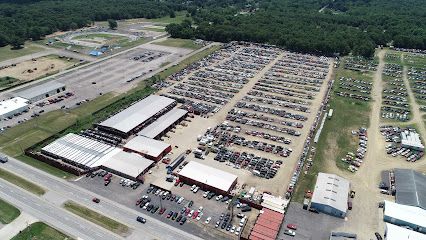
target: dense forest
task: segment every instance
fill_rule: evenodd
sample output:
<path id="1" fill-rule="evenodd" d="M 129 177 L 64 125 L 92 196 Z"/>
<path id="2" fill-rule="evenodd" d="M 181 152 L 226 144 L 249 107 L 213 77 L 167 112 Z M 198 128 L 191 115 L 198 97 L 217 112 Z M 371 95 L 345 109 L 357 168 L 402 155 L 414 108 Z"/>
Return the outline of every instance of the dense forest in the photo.
<path id="1" fill-rule="evenodd" d="M 86 26 L 94 21 L 98 21 L 112 19 L 124 19 L 144 17 L 147 18 L 156 18 L 168 15 L 175 11 L 183 10 L 182 5 L 173 3 L 173 1 L 167 2 L 161 2 L 153 0 L 122 0 L 118 1 L 112 0 L 0 0 L 0 46 L 4 46 L 10 44 L 17 46 L 21 45 L 25 40 L 30 39 L 37 40 L 44 36 L 53 32 L 80 28 Z"/>
<path id="2" fill-rule="evenodd" d="M 225 42 L 237 40 L 276 44 L 291 50 L 329 55 L 338 54 L 345 55 L 349 53 L 366 56 L 372 56 L 375 46 L 391 44 L 397 47 L 426 49 L 426 4 L 423 0 L 260 0 L 155 0 L 4 0 L 0 2 L 0 47 L 7 44 L 18 45 L 27 39 L 38 39 L 45 35 L 58 30 L 75 29 L 99 20 L 132 18 L 139 17 L 154 18 L 169 15 L 174 15 L 174 11 L 185 10 L 192 16 L 193 22 L 185 21 L 180 24 L 170 24 L 166 29 L 173 37 L 186 38 L 197 38 Z"/>

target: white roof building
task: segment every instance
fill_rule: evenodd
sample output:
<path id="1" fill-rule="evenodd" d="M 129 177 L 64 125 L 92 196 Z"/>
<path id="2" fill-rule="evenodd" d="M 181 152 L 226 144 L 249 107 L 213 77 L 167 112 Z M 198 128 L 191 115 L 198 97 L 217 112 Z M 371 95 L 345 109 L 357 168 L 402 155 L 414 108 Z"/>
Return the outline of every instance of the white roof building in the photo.
<path id="1" fill-rule="evenodd" d="M 412 149 L 424 151 L 424 146 L 421 141 L 420 139 L 420 135 L 418 133 L 406 130 L 406 131 L 401 132 L 401 143 L 402 147 L 410 148 Z"/>
<path id="2" fill-rule="evenodd" d="M 334 174 L 323 173 L 319 173 L 317 179 L 311 202 L 313 203 L 331 207 L 346 214 L 347 210 L 348 194 L 350 190 L 350 185 L 349 181 L 341 177 Z"/>
<path id="3" fill-rule="evenodd" d="M 154 161 L 147 159 L 143 157 L 138 154 L 125 152 L 117 148 L 111 152 L 108 156 L 104 156 L 107 158 L 104 162 L 103 160 L 102 166 L 119 173 L 135 178 L 144 173 L 154 164 Z"/>
<path id="4" fill-rule="evenodd" d="M 136 136 L 124 145 L 123 148 L 151 157 L 156 158 L 166 151 L 171 148 L 171 145 L 162 141 L 157 140 L 149 138 L 142 136 Z"/>
<path id="5" fill-rule="evenodd" d="M 418 232 L 414 231 L 401 227 L 388 223 L 386 223 L 385 236 L 385 240 L 426 240 L 426 235 Z"/>
<path id="6" fill-rule="evenodd" d="M 73 133 L 69 133 L 46 146 L 41 149 L 43 153 L 56 158 L 59 158 L 69 163 L 74 164 L 80 167 L 92 168 L 100 166 L 107 159 L 103 157 L 117 148 L 110 145 L 88 138 Z"/>
<path id="7" fill-rule="evenodd" d="M 233 174 L 211 167 L 194 161 L 191 161 L 178 173 L 180 177 L 191 179 L 196 182 L 205 186 L 208 186 L 225 192 L 229 192 L 230 190 L 235 184 L 237 180 L 237 176 Z"/>
<path id="8" fill-rule="evenodd" d="M 0 116 L 1 118 L 5 118 L 13 115 L 17 113 L 23 112 L 24 110 L 28 109 L 28 100 L 20 97 L 17 97 L 3 101 L 0 102 Z"/>
<path id="9" fill-rule="evenodd" d="M 156 95 L 151 95 L 147 97 L 127 108 L 104 121 L 97 125 L 108 128 L 116 130 L 123 133 L 127 133 L 134 129 L 164 109 L 174 104 L 175 104 L 175 100 L 170 98 L 165 97 Z"/>
<path id="10" fill-rule="evenodd" d="M 264 207 L 277 212 L 281 213 L 285 214 L 285 210 L 284 210 L 287 206 L 289 202 L 289 200 L 281 197 L 281 196 L 278 197 L 264 193 L 262 197 L 263 201 L 261 204 Z"/>
<path id="11" fill-rule="evenodd" d="M 154 122 L 137 133 L 137 135 L 143 136 L 151 138 L 155 138 L 170 127 L 170 126 L 174 124 L 182 118 L 188 113 L 186 110 L 180 109 L 173 109 L 159 118 Z"/>
<path id="12" fill-rule="evenodd" d="M 37 85 L 33 85 L 26 88 L 15 93 L 14 95 L 27 99 L 30 101 L 37 101 L 47 97 L 46 94 L 50 96 L 56 94 L 65 90 L 65 84 L 54 81 L 48 81 Z"/>
<path id="13" fill-rule="evenodd" d="M 391 223 L 398 225 L 417 226 L 421 228 L 426 232 L 426 211 L 418 207 L 411 206 L 405 205 L 400 204 L 389 201 L 385 201 L 384 210 L 384 220 Z"/>

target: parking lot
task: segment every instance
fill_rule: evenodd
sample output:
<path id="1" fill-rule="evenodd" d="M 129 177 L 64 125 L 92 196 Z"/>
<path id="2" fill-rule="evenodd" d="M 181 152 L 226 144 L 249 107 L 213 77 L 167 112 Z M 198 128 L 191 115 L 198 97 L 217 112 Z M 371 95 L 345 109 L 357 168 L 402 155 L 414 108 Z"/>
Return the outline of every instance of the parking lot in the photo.
<path id="1" fill-rule="evenodd" d="M 74 95 L 63 99 L 51 105 L 48 99 L 58 99 L 58 96 L 53 96 L 47 99 L 37 102 L 30 106 L 30 111 L 14 117 L 7 121 L 0 121 L 0 127 L 3 128 L 14 126 L 20 122 L 30 119 L 31 115 L 43 113 L 62 108 L 73 108 L 87 101 L 95 98 L 102 94 L 110 92 L 121 93 L 125 92 L 135 87 L 141 80 L 153 75 L 153 71 L 161 68 L 162 64 L 173 62 L 191 52 L 191 50 L 178 48 L 161 46 L 153 44 L 143 44 L 137 48 L 114 57 L 61 75 L 54 78 L 57 82 L 65 84 L 68 92 Z M 5 91 L 0 94 L 0 99 L 6 99 L 13 96 L 13 91 Z M 37 106 L 36 103 L 45 102 L 45 106 Z"/>
<path id="2" fill-rule="evenodd" d="M 165 197 L 160 197 L 159 190 L 147 192 L 149 188 L 148 184 L 143 184 L 135 189 L 129 186 L 123 186 L 120 184 L 123 178 L 113 175 L 109 184 L 105 186 L 104 176 L 95 176 L 83 177 L 74 183 L 85 188 L 94 193 L 94 197 L 99 197 L 102 202 L 102 197 L 108 198 L 127 206 L 130 206 L 144 214 L 147 214 L 175 227 L 181 228 L 204 239 L 217 239 L 220 237 L 228 239 L 237 238 L 236 231 L 240 225 L 241 218 L 237 216 L 241 212 L 240 208 L 234 207 L 234 217 L 222 228 L 226 215 L 229 211 L 227 209 L 228 205 L 224 200 L 216 201 L 216 195 L 211 199 L 203 198 L 204 192 L 200 190 L 195 193 L 189 189 L 192 187 L 187 185 L 173 187 L 170 194 Z M 259 213 L 254 209 L 243 214 L 252 216 L 251 217 Z M 147 201 L 141 202 L 141 198 L 145 199 L 149 197 L 149 204 L 144 208 Z M 180 224 L 184 215 L 187 219 L 184 224 Z M 185 198 L 180 203 L 176 201 L 181 197 Z M 146 207 L 152 204 L 149 212 Z M 161 208 L 166 208 L 160 215 Z M 167 217 L 172 210 L 173 212 L 170 217 Z M 210 217 L 210 221 L 206 223 L 206 219 Z M 219 226 L 215 227 L 218 221 L 220 222 Z M 187 215 L 193 210 L 191 216 Z M 194 213 L 198 213 L 194 219 Z M 235 224 L 235 230 L 231 230 Z M 192 201 L 191 206 L 187 205 Z M 182 215 L 183 207 L 185 210 Z M 161 195 L 164 196 L 164 190 Z M 229 230 L 226 229 L 230 225 Z M 172 216 L 176 213 L 175 217 Z"/>

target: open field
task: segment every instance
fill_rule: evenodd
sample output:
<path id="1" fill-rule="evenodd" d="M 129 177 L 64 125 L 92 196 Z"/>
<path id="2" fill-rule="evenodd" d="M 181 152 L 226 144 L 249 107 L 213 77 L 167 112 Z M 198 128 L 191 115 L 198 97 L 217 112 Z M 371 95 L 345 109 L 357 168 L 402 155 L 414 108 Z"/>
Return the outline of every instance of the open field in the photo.
<path id="1" fill-rule="evenodd" d="M 15 207 L 7 202 L 3 201 L 5 200 L 0 199 L 0 223 L 5 224 L 7 224 L 11 222 L 15 219 L 20 215 L 20 210 Z"/>
<path id="2" fill-rule="evenodd" d="M 195 44 L 196 43 L 192 40 L 188 39 L 183 39 L 169 38 L 165 40 L 160 42 L 155 42 L 154 44 L 166 46 L 183 48 L 196 49 L 198 49 L 202 47 L 201 45 Z"/>
<path id="3" fill-rule="evenodd" d="M 313 190 L 318 172 L 326 171 L 327 167 L 325 163 L 326 159 L 335 162 L 336 166 L 344 170 L 348 167 L 348 164 L 339 160 L 348 152 L 353 152 L 357 146 L 357 140 L 351 133 L 352 130 L 356 130 L 361 127 L 369 127 L 369 116 L 370 110 L 369 103 L 345 98 L 333 94 L 330 103 L 330 109 L 334 109 L 333 116 L 330 120 L 326 120 L 317 145 L 316 146 L 316 153 L 313 159 L 314 164 L 310 169 L 307 174 L 302 174 L 297 186 L 296 191 L 293 197 L 294 201 L 303 202 L 304 194 L 306 190 Z M 344 77 L 348 77 L 370 81 L 372 80 L 371 75 L 348 70 L 341 68 L 335 70 L 335 87 L 339 84 L 339 78 Z M 337 87 L 333 88 L 336 92 Z"/>
<path id="4" fill-rule="evenodd" d="M 19 57 L 30 54 L 39 52 L 44 50 L 44 49 L 40 47 L 33 44 L 25 44 L 24 48 L 16 50 L 12 50 L 11 47 L 11 46 L 0 47 L 0 62 L 3 61 Z"/>
<path id="5" fill-rule="evenodd" d="M 150 27 L 145 27 L 144 30 L 158 32 L 165 32 L 165 28 Z"/>
<path id="6" fill-rule="evenodd" d="M 37 222 L 30 225 L 22 231 L 19 234 L 12 238 L 12 240 L 66 240 L 70 240 L 74 239 L 42 222 Z"/>
<path id="7" fill-rule="evenodd" d="M 32 60 L 30 60 L 19 63 L 14 66 L 10 66 L 7 68 L 0 70 L 0 77 L 11 77 L 17 79 L 24 82 L 48 76 L 77 65 L 79 61 L 75 59 L 60 58 L 59 56 L 53 55 L 49 55 Z"/>
<path id="8" fill-rule="evenodd" d="M 45 192 L 45 190 L 39 186 L 27 180 L 8 171 L 1 169 L 0 170 L 0 178 L 1 178 L 9 182 L 26 190 L 37 195 L 43 195 Z"/>
<path id="9" fill-rule="evenodd" d="M 97 212 L 71 201 L 67 201 L 63 206 L 65 209 L 79 216 L 100 226 L 108 230 L 120 235 L 124 235 L 128 234 L 129 230 L 127 226 L 116 221 Z"/>

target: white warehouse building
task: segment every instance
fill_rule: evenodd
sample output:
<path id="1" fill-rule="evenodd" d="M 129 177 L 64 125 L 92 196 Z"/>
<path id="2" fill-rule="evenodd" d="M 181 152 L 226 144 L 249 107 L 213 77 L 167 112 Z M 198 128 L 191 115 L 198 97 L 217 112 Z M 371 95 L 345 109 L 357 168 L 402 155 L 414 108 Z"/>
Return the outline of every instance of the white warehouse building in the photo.
<path id="1" fill-rule="evenodd" d="M 34 86 L 30 86 L 19 91 L 14 94 L 14 95 L 27 99 L 31 102 L 36 102 L 60 93 L 66 90 L 66 88 L 65 84 L 54 81 L 49 81 Z"/>
<path id="2" fill-rule="evenodd" d="M 28 104 L 28 100 L 20 97 L 17 97 L 3 101 L 0 102 L 0 118 L 2 119 L 10 117 L 16 114 L 21 113 L 28 110 L 29 108 Z"/>

